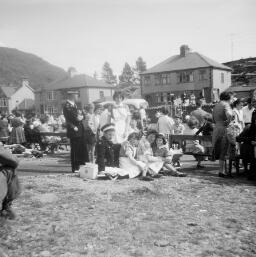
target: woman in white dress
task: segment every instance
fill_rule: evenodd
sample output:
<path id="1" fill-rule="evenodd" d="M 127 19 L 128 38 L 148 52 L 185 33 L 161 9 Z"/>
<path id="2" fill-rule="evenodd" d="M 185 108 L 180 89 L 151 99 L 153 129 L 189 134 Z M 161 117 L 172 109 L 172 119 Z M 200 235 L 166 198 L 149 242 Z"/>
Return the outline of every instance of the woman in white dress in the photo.
<path id="1" fill-rule="evenodd" d="M 134 178 L 140 175 L 145 170 L 146 172 L 146 164 L 142 162 L 135 159 L 137 147 L 140 139 L 140 134 L 135 132 L 133 132 L 128 136 L 128 140 L 122 143 L 120 151 L 119 160 L 119 164 L 120 168 L 125 170 L 128 172 L 129 178 Z"/>
<path id="2" fill-rule="evenodd" d="M 115 125 L 115 134 L 114 143 L 117 144 L 121 144 L 125 141 L 127 140 L 130 129 L 130 113 L 129 109 L 127 105 L 123 104 L 123 100 L 124 98 L 121 92 L 115 92 L 113 96 L 115 103 L 112 109 L 112 121 Z"/>

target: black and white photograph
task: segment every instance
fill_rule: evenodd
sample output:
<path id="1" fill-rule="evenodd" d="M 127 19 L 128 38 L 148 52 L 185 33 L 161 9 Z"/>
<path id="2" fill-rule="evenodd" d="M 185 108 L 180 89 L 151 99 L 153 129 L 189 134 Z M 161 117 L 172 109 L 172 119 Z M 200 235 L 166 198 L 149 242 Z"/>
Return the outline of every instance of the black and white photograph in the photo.
<path id="1" fill-rule="evenodd" d="M 247 257 L 256 257 L 256 12 L 256 0 L 7 0 L 0 0 L 0 257 Z"/>

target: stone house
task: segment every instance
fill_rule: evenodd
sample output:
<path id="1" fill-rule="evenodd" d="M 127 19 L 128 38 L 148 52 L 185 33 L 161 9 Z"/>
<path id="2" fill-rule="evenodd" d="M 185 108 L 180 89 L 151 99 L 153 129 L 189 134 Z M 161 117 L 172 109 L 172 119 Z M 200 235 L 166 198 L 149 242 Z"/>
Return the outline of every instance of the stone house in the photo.
<path id="1" fill-rule="evenodd" d="M 71 90 L 78 90 L 79 94 L 77 105 L 82 108 L 88 104 L 93 102 L 101 98 L 113 96 L 114 87 L 104 82 L 105 81 L 98 80 L 85 74 L 77 74 L 72 71 L 69 72 L 69 76 L 61 80 L 56 81 L 46 85 L 40 89 L 36 90 L 35 95 L 35 104 L 36 112 L 40 114 L 46 113 L 51 114 L 59 114 L 62 112 L 62 108 L 67 98 L 67 92 Z"/>
<path id="2" fill-rule="evenodd" d="M 35 96 L 34 89 L 29 86 L 29 82 L 28 79 L 23 79 L 21 85 L 14 86 L 0 85 L 0 111 L 6 113 L 10 113 L 14 110 L 26 111 L 31 109 L 34 108 L 34 104 Z"/>
<path id="3" fill-rule="evenodd" d="M 218 101 L 220 93 L 228 88 L 231 84 L 231 71 L 232 69 L 209 58 L 197 52 L 191 52 L 187 45 L 182 45 L 180 48 L 180 53 L 171 57 L 149 69 L 141 74 L 141 86 L 142 96 L 149 102 L 150 106 L 156 106 L 171 101 L 172 97 L 179 97 L 185 94 L 188 96 L 193 94 L 197 98 L 202 97 L 206 98 L 206 102 L 211 102 Z"/>

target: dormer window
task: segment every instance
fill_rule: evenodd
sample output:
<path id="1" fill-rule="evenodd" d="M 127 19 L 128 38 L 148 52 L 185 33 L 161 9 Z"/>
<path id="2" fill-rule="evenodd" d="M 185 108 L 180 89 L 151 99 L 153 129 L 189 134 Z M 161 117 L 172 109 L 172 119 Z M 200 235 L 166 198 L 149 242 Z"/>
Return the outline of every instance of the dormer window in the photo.
<path id="1" fill-rule="evenodd" d="M 47 100 L 50 101 L 56 100 L 56 95 L 55 91 L 50 91 L 48 92 L 47 93 Z"/>

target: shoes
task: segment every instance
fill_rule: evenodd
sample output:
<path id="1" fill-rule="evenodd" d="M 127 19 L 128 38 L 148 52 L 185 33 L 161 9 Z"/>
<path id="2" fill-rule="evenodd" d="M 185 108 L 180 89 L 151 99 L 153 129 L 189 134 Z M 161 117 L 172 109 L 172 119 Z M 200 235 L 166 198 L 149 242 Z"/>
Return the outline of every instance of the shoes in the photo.
<path id="1" fill-rule="evenodd" d="M 139 180 L 146 181 L 151 181 L 155 180 L 151 177 L 147 176 L 143 176 L 139 178 Z"/>
<path id="2" fill-rule="evenodd" d="M 202 169 L 206 167 L 202 165 L 201 165 L 198 164 L 197 167 L 197 169 Z"/>
<path id="3" fill-rule="evenodd" d="M 151 176 L 154 178 L 160 178 L 164 175 L 160 174 L 155 174 Z"/>
<path id="4" fill-rule="evenodd" d="M 187 177 L 187 174 L 179 172 L 178 174 L 177 172 L 177 177 Z"/>
<path id="5" fill-rule="evenodd" d="M 227 174 L 221 173 L 219 173 L 218 176 L 222 178 L 231 178 L 232 176 Z"/>

